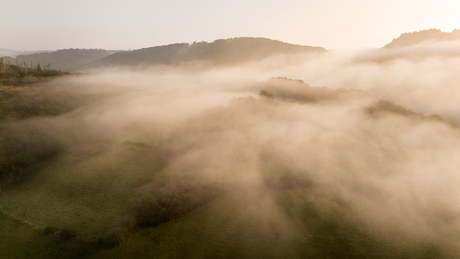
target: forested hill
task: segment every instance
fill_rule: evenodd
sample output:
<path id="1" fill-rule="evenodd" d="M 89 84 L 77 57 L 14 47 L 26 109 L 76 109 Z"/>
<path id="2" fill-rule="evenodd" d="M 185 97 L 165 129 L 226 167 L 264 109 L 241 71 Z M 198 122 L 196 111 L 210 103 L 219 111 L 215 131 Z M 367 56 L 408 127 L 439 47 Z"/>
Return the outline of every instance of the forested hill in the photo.
<path id="1" fill-rule="evenodd" d="M 386 48 L 392 48 L 412 46 L 424 42 L 431 41 L 435 42 L 460 40 L 460 30 L 453 30 L 451 33 L 447 32 L 443 32 L 438 29 L 431 29 L 427 30 L 423 30 L 414 32 L 405 33 L 401 34 L 398 38 L 392 40 L 392 42 L 383 47 Z"/>
<path id="2" fill-rule="evenodd" d="M 251 61 L 259 61 L 274 55 L 281 54 L 292 54 L 310 52 L 325 52 L 325 48 L 296 45 L 282 42 L 265 38 L 234 38 L 232 39 L 223 39 L 217 40 L 211 43 L 203 42 L 196 42 L 191 44 L 185 43 L 181 43 L 147 48 L 131 51 L 119 52 L 93 62 L 83 68 L 111 67 L 116 66 L 142 66 L 163 65 L 174 66 L 189 62 L 201 62 L 208 65 L 227 66 L 235 65 Z"/>
<path id="3" fill-rule="evenodd" d="M 39 53 L 24 55 L 18 55 L 15 59 L 9 58 L 3 58 L 8 61 L 12 64 L 24 64 L 24 63 L 30 67 L 36 67 L 39 63 L 42 67 L 50 65 L 51 69 L 54 69 L 62 71 L 72 71 L 76 68 L 80 66 L 107 56 L 110 55 L 109 51 L 101 49 L 65 49 L 47 53 Z"/>

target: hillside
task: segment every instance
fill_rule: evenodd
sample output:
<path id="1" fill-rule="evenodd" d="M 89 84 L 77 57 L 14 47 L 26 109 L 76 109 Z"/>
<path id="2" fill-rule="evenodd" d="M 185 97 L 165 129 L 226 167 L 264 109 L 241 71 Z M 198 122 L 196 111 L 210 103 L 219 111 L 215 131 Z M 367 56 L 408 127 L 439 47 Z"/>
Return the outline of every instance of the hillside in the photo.
<path id="1" fill-rule="evenodd" d="M 53 52 L 51 51 L 40 50 L 34 51 L 20 51 L 8 49 L 2 48 L 0 48 L 0 57 L 5 57 L 14 58 L 18 55 L 27 55 L 37 53 L 44 53 Z"/>
<path id="2" fill-rule="evenodd" d="M 186 43 L 180 43 L 147 48 L 127 52 L 119 52 L 91 63 L 83 68 L 112 67 L 119 66 L 129 66 L 127 67 L 160 65 L 175 66 L 190 62 L 195 62 L 215 66 L 228 66 L 235 65 L 251 61 L 259 61 L 274 55 L 281 54 L 291 54 L 311 52 L 321 53 L 327 51 L 323 48 L 319 47 L 301 46 L 264 38 L 234 38 L 232 39 L 223 39 L 217 40 L 211 43 L 203 42 L 198 42 L 190 44 Z"/>
<path id="3" fill-rule="evenodd" d="M 421 43 L 430 41 L 434 42 L 449 41 L 460 40 L 460 30 L 454 30 L 450 33 L 446 32 L 442 32 L 441 30 L 437 29 L 431 29 L 427 30 L 423 30 L 414 32 L 405 33 L 401 34 L 398 38 L 394 39 L 388 44 L 383 47 L 388 49 L 392 48 L 405 47 L 416 45 Z"/>
<path id="4" fill-rule="evenodd" d="M 110 54 L 109 51 L 101 49 L 64 49 L 53 52 L 29 54 L 25 55 L 17 55 L 15 59 L 11 58 L 4 58 L 13 64 L 21 64 L 25 63 L 29 66 L 35 66 L 39 64 L 43 66 L 50 65 L 52 69 L 63 71 L 73 71 L 77 67 L 107 56 Z"/>
<path id="5" fill-rule="evenodd" d="M 23 54 L 23 52 L 21 51 L 12 50 L 3 48 L 0 48 L 0 57 L 2 57 L 6 56 L 14 58 L 15 57 L 20 54 Z"/>
<path id="6" fill-rule="evenodd" d="M 150 66 L 162 65 L 167 66 L 176 66 L 190 63 L 208 66 L 231 66 L 253 61 L 259 61 L 272 56 L 283 54 L 312 53 L 319 53 L 327 51 L 324 48 L 296 45 L 268 39 L 264 38 L 234 38 L 217 40 L 211 43 L 203 42 L 196 42 L 191 44 L 185 43 L 179 43 L 161 46 L 150 47 L 131 51 L 109 51 L 101 49 L 66 49 L 53 52 L 48 52 L 29 54 L 20 54 L 21 52 L 2 50 L 5 55 L 4 60 L 12 64 L 26 64 L 32 68 L 40 63 L 41 67 L 50 65 L 51 69 L 72 72 L 104 67 L 115 67 L 120 66 L 127 67 Z M 9 55 L 13 57 L 5 57 Z M 18 55 L 14 59 L 14 55 Z"/>
<path id="7" fill-rule="evenodd" d="M 0 234 L 0 249 L 7 258 L 179 258 L 409 258 L 456 258 L 456 251 L 437 235 L 450 223 L 442 221 L 451 213 L 449 207 L 434 215 L 428 214 L 438 201 L 428 199 L 432 194 L 416 188 L 421 184 L 410 177 L 398 178 L 397 184 L 413 191 L 425 204 L 404 203 L 405 188 L 394 189 L 394 177 L 412 173 L 411 162 L 422 163 L 423 167 L 415 173 L 423 176 L 426 165 L 445 160 L 448 149 L 437 158 L 434 152 L 442 152 L 443 145 L 457 145 L 458 128 L 437 116 L 425 116 L 357 89 L 313 87 L 303 82 L 280 77 L 248 84 L 246 90 L 253 94 L 233 98 L 222 105 L 212 106 L 172 123 L 161 119 L 161 114 L 180 119 L 182 112 L 173 109 L 193 109 L 182 96 L 193 84 L 182 84 L 180 91 L 166 92 L 159 86 L 146 89 L 113 84 L 95 84 L 99 79 L 89 81 L 93 74 L 72 78 L 64 78 L 34 87 L 12 87 L 3 89 L 5 111 L 9 116 L 0 121 L 0 183 L 2 187 L 0 209 Z M 425 163 L 417 157 L 408 157 L 412 144 L 419 148 L 420 140 L 409 138 L 415 131 L 424 139 L 434 136 L 443 140 L 418 151 L 420 157 L 434 157 Z M 423 238 L 404 228 L 419 217 L 423 212 L 426 228 L 435 222 L 434 233 Z M 375 217 L 381 211 L 398 212 Z M 380 202 L 390 196 L 397 202 Z M 203 102 L 202 95 L 198 94 L 196 102 Z M 363 211 L 359 210 L 364 202 L 368 207 Z M 161 103 L 167 97 L 171 104 Z"/>

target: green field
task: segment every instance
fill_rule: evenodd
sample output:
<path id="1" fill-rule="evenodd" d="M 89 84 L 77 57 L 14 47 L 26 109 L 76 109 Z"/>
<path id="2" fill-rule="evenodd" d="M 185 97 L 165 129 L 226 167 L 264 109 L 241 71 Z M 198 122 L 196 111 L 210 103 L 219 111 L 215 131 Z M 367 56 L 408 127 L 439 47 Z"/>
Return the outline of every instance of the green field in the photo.
<path id="1" fill-rule="evenodd" d="M 32 229 L 30 226 L 22 224 L 8 218 L 3 215 L 0 215 L 0 254 L 1 258 L 84 258 L 99 251 L 94 245 L 84 243 L 74 240 L 65 240 L 53 235 L 45 235 L 43 232 Z"/>
<path id="2" fill-rule="evenodd" d="M 71 258 L 195 258 L 211 257 L 216 258 L 371 258 L 443 258 L 442 254 L 429 244 L 407 242 L 404 237 L 395 236 L 390 240 L 384 237 L 379 238 L 368 233 L 353 221 L 358 219 L 349 219 L 336 213 L 340 205 L 330 200 L 319 209 L 316 199 L 327 200 L 328 190 L 298 190 L 272 193 L 260 192 L 250 192 L 227 195 L 179 219 L 158 226 L 137 231 L 126 243 L 111 249 L 100 249 L 95 244 L 72 240 L 63 240 L 55 235 L 46 235 L 27 226 L 19 224 L 5 217 L 1 218 L 1 233 L 8 233 L 7 236 L 2 235 L 2 258 L 27 258 L 33 255 L 40 255 L 40 258 L 55 258 L 60 256 Z M 287 218 L 279 218 L 278 214 L 266 213 L 267 207 L 276 206 L 272 202 L 284 204 Z M 303 200 L 299 205 L 289 202 L 294 198 L 298 201 L 298 196 L 302 196 Z M 63 216 L 63 221 L 74 222 L 75 218 Z M 105 212 L 93 217 L 105 217 Z"/>
<path id="3" fill-rule="evenodd" d="M 386 188 L 393 176 L 400 185 L 415 186 L 394 176 L 395 168 L 405 173 L 401 157 L 409 158 L 397 140 L 399 131 L 392 128 L 385 131 L 380 130 L 389 117 L 412 132 L 428 125 L 456 137 L 456 129 L 440 120 L 426 120 L 412 112 L 361 93 L 315 89 L 297 81 L 288 81 L 285 87 L 275 88 L 287 79 L 275 79 L 272 92 L 295 89 L 282 98 L 265 91 L 259 98 L 252 97 L 236 98 L 226 106 L 213 107 L 187 119 L 162 124 L 150 114 L 144 115 L 130 100 L 132 93 L 116 87 L 95 89 L 92 84 L 75 88 L 75 81 L 65 91 L 65 80 L 30 86 L 1 86 L 0 91 L 0 187 L 0 258 L 420 258 L 448 258 L 456 255 L 454 234 L 447 231 L 417 232 L 403 224 L 410 224 L 410 219 L 431 220 L 441 226 L 450 226 L 452 215 L 448 209 L 428 218 L 420 217 L 427 205 L 406 211 L 391 202 L 406 202 L 405 192 L 390 193 Z M 347 106 L 347 98 L 360 98 L 360 106 Z M 346 120 L 363 122 L 344 126 L 340 118 L 347 116 Z M 337 119 L 331 121 L 315 114 L 320 111 Z M 401 215 L 384 209 L 402 210 Z M 134 112 L 119 116 L 134 106 Z M 127 115 L 138 116 L 143 120 L 133 120 Z M 451 244 L 441 242 L 452 238 Z M 316 102 L 326 102 L 318 108 Z M 446 237 L 435 236 L 446 233 Z"/>

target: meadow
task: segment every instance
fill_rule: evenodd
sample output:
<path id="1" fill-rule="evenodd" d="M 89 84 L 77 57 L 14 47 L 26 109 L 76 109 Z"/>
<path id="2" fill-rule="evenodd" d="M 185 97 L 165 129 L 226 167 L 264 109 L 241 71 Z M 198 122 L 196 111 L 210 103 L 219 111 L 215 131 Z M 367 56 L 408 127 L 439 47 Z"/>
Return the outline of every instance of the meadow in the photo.
<path id="1" fill-rule="evenodd" d="M 454 56 L 442 63 L 443 57 L 429 55 L 415 60 L 387 50 L 375 50 L 356 54 L 328 53 L 311 56 L 280 56 L 233 67 L 197 69 L 183 67 L 112 68 L 81 75 L 67 75 L 29 84 L 0 86 L 0 234 L 0 258 L 200 258 L 207 257 L 230 258 L 450 258 L 458 256 L 458 161 L 460 140 L 455 89 L 458 75 L 450 65 L 459 63 Z M 419 69 L 427 72 L 417 77 L 412 76 Z M 388 60 L 372 60 L 377 56 Z"/>

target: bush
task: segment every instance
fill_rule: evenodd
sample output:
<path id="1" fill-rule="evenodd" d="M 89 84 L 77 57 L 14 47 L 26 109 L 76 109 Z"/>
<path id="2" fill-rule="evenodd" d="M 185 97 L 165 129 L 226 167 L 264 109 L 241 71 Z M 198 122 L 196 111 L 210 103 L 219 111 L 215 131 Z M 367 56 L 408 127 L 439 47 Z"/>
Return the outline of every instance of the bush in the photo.
<path id="1" fill-rule="evenodd" d="M 274 99 L 274 96 L 269 92 L 265 90 L 261 90 L 263 91 L 260 91 L 259 96 L 262 97 L 273 99 Z"/>
<path id="2" fill-rule="evenodd" d="M 72 230 L 68 229 L 62 229 L 59 233 L 59 237 L 64 240 L 67 240 L 72 239 L 76 237 L 76 233 Z"/>
<path id="3" fill-rule="evenodd" d="M 45 235 L 52 234 L 59 232 L 59 229 L 55 227 L 48 226 L 48 228 L 47 226 L 44 230 L 44 233 Z"/>
<path id="4" fill-rule="evenodd" d="M 109 249 L 117 246 L 122 244 L 128 237 L 128 234 L 126 233 L 115 232 L 107 235 L 105 237 L 99 238 L 97 240 L 97 245 L 101 248 Z"/>
<path id="5" fill-rule="evenodd" d="M 0 125 L 0 186 L 7 186 L 19 183 L 30 177 L 39 171 L 43 164 L 61 154 L 64 150 L 63 145 L 53 137 L 25 124 L 17 125 Z"/>
<path id="6" fill-rule="evenodd" d="M 139 203 L 135 210 L 135 219 L 136 225 L 144 227 L 150 227 L 165 223 L 178 218 L 209 202 L 223 194 L 223 189 L 216 185 L 207 184 L 203 185 L 188 183 L 166 183 L 152 192 Z"/>

